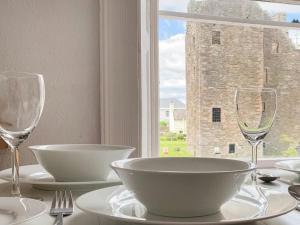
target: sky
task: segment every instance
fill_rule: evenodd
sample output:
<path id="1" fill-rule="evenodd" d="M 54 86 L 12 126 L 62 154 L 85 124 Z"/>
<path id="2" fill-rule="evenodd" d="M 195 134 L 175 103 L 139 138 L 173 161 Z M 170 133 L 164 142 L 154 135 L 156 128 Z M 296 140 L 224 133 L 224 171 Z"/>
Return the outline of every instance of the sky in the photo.
<path id="1" fill-rule="evenodd" d="M 178 20 L 170 20 L 159 18 L 159 64 L 160 82 L 160 98 L 175 98 L 185 103 L 186 101 L 185 76 L 185 35 L 186 23 Z M 300 22 L 300 6 L 289 5 L 285 4 L 277 4 L 265 2 L 259 2 L 260 6 L 271 15 L 283 11 L 287 14 L 287 21 L 291 21 L 297 18 Z M 160 0 L 159 6 L 160 10 L 167 10 L 185 12 L 189 0 Z M 291 37 L 298 31 L 291 31 Z"/>

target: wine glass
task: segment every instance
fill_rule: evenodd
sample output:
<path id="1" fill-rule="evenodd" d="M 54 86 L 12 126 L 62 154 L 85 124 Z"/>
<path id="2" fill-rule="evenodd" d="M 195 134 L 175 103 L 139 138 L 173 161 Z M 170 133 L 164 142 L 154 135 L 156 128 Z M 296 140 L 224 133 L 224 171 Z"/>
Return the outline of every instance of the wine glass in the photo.
<path id="1" fill-rule="evenodd" d="M 45 97 L 45 89 L 43 77 L 42 75 L 38 74 L 19 72 L 4 72 L 0 74 L 0 135 L 10 148 L 11 152 L 12 174 L 12 178 L 11 195 L 15 197 L 21 197 L 19 181 L 19 152 L 18 148 L 21 143 L 26 140 L 36 126 L 42 113 Z"/>
<path id="2" fill-rule="evenodd" d="M 257 150 L 258 146 L 263 140 L 269 132 L 273 124 L 276 113 L 277 105 L 277 97 L 276 90 L 272 88 L 254 87 L 247 88 L 236 88 L 235 99 L 237 118 L 238 125 L 242 133 L 245 138 L 250 144 L 252 148 L 252 162 L 256 167 L 257 163 Z M 256 170 L 252 174 L 252 181 L 256 182 Z"/>

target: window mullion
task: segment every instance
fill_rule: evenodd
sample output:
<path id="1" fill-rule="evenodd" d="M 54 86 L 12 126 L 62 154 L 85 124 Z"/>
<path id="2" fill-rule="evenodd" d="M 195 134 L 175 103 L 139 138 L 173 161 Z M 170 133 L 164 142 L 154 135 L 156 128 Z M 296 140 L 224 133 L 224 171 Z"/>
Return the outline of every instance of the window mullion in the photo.
<path id="1" fill-rule="evenodd" d="M 258 20 L 247 19 L 239 18 L 226 17 L 216 16 L 197 14 L 193 13 L 179 12 L 160 10 L 159 15 L 161 18 L 178 20 L 191 21 L 199 22 L 203 23 L 207 23 L 231 25 L 240 25 L 254 27 L 274 28 L 293 29 L 300 29 L 300 24 L 298 23 L 293 23 L 276 21 Z"/>
<path id="2" fill-rule="evenodd" d="M 300 5 L 300 1 L 298 0 L 255 0 L 258 1 L 263 2 L 276 3 L 285 4 Z"/>

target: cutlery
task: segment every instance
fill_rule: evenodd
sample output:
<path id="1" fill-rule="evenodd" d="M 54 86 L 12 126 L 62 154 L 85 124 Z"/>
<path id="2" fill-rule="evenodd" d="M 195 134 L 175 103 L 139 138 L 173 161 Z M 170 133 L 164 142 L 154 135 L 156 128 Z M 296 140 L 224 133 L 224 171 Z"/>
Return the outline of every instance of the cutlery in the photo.
<path id="1" fill-rule="evenodd" d="M 275 176 L 271 174 L 261 173 L 262 172 L 257 172 L 257 176 L 258 174 L 259 176 L 258 178 L 266 183 L 270 183 L 280 178 L 279 176 Z"/>
<path id="2" fill-rule="evenodd" d="M 73 202 L 72 192 L 70 190 L 68 195 L 66 190 L 64 191 L 56 191 L 52 201 L 52 203 L 50 211 L 50 215 L 52 216 L 56 216 L 56 219 L 54 225 L 63 225 L 63 217 L 66 216 L 71 215 L 73 212 L 74 211 Z"/>
<path id="3" fill-rule="evenodd" d="M 294 197 L 297 201 L 300 201 L 300 185 L 291 185 L 290 187 L 289 185 L 288 191 L 290 195 Z M 295 208 L 300 211 L 300 206 L 298 203 L 298 206 Z"/>

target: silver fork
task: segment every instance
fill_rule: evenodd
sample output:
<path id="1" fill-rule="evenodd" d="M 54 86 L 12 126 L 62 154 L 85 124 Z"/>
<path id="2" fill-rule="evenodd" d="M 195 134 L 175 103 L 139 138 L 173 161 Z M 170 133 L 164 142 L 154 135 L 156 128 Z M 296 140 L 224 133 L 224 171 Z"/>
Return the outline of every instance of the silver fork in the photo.
<path id="1" fill-rule="evenodd" d="M 72 192 L 70 190 L 68 195 L 66 190 L 64 191 L 56 191 L 52 201 L 52 203 L 50 211 L 50 215 L 52 216 L 56 216 L 56 219 L 54 225 L 63 225 L 63 216 L 71 215 L 73 212 L 74 211 L 73 202 Z"/>

